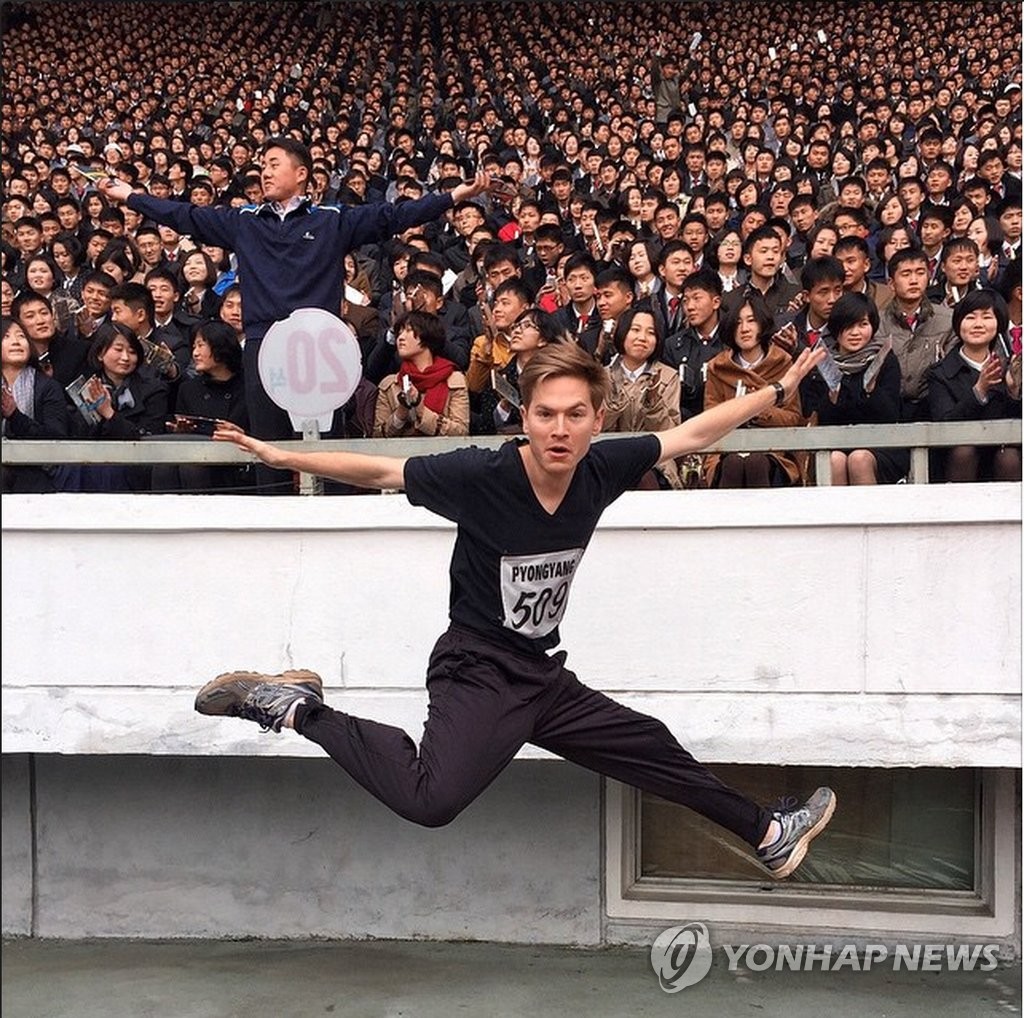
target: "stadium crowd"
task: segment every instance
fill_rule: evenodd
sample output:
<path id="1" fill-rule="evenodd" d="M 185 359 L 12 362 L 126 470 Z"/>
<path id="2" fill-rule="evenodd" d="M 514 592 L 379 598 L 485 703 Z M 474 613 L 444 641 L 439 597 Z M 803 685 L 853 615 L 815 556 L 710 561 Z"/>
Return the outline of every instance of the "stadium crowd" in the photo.
<path id="1" fill-rule="evenodd" d="M 790 400 L 751 423 L 761 427 L 1021 417 L 1021 30 L 1018 4 L 976 1 L 960 3 L 236 3 L 29 3 L 4 5 L 2 316 L 4 436 L 132 438 L 201 429 L 204 418 L 228 418 L 264 438 L 290 437 L 288 419 L 269 411 L 253 365 L 265 328 L 293 308 L 264 299 L 275 275 L 298 278 L 291 292 L 344 317 L 360 340 L 364 377 L 329 431 L 333 437 L 493 434 L 520 431 L 517 375 L 539 346 L 575 341 L 606 365 L 612 379 L 605 430 L 662 430 L 718 402 L 776 382 L 802 348 L 824 343 L 831 356 Z M 291 490 L 292 478 L 260 478 L 246 468 L 82 467 L 4 469 L 4 490 Z M 794 485 L 810 479 L 805 455 L 752 453 L 689 457 L 644 479 L 650 487 Z M 235 213 L 282 232 L 322 207 L 334 208 L 345 237 L 318 261 L 274 258 Z M 934 470 L 946 480 L 1021 479 L 1021 447 L 961 446 L 935 455 Z M 907 450 L 853 448 L 832 453 L 832 484 L 897 483 L 908 474 Z M 486 192 L 472 186 L 481 171 L 492 181 Z"/>

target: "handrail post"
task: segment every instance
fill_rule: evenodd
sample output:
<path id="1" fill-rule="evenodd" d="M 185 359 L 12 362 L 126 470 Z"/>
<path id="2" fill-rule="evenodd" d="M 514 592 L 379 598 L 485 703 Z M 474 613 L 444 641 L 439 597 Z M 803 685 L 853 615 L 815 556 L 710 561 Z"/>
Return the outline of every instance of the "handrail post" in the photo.
<path id="1" fill-rule="evenodd" d="M 323 479 L 314 474 L 299 472 L 299 495 L 322 495 L 324 491 Z M 302 433 L 304 441 L 320 441 L 319 422 L 315 419 L 304 419 Z"/>
<path id="2" fill-rule="evenodd" d="M 831 450 L 817 450 L 814 455 L 815 475 L 815 482 L 816 486 L 832 486 L 831 473 Z"/>
<path id="3" fill-rule="evenodd" d="M 929 449 L 924 447 L 914 447 L 911 451 L 910 478 L 910 482 L 916 484 L 927 484 L 929 481 Z"/>

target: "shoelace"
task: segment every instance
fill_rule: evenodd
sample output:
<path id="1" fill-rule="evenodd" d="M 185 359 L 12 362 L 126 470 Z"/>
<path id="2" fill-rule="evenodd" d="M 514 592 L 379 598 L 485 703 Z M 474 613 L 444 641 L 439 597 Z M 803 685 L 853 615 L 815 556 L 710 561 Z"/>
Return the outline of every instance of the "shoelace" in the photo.
<path id="1" fill-rule="evenodd" d="M 278 730 L 275 726 L 284 716 L 288 707 L 297 696 L 307 695 L 297 687 L 287 687 L 283 689 L 262 683 L 251 691 L 239 709 L 239 716 L 246 720 L 250 720 L 258 723 L 262 731 Z"/>

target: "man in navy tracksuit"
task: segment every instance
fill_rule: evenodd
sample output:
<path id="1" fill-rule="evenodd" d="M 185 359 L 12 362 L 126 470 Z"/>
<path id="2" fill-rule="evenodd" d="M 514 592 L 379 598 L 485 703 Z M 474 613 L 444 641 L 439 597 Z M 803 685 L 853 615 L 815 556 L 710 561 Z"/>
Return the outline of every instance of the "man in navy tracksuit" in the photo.
<path id="1" fill-rule="evenodd" d="M 486 191 L 488 179 L 480 173 L 474 182 L 460 185 L 454 191 L 396 205 L 380 203 L 342 209 L 314 205 L 305 195 L 313 164 L 306 146 L 290 138 L 273 138 L 264 147 L 261 176 L 265 201 L 256 208 L 202 207 L 136 193 L 123 181 L 101 183 L 102 192 L 142 215 L 201 242 L 223 247 L 237 253 L 245 335 L 244 378 L 252 434 L 265 439 L 288 439 L 294 434 L 288 415 L 273 403 L 260 382 L 257 365 L 260 342 L 271 326 L 299 308 L 318 308 L 340 315 L 344 283 L 344 257 L 347 252 L 369 242 L 379 241 L 440 217 L 454 205 Z M 261 489 L 290 492 L 286 474 L 260 468 Z"/>

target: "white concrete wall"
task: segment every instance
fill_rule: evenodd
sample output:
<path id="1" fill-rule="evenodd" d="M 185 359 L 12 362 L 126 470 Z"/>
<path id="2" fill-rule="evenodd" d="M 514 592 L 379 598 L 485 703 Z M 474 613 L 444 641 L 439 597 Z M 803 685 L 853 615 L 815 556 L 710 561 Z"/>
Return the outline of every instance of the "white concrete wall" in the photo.
<path id="1" fill-rule="evenodd" d="M 223 669 L 311 667 L 323 673 L 331 705 L 419 731 L 426 708 L 421 678 L 431 643 L 444 626 L 451 527 L 395 497 L 297 499 L 65 496 L 5 497 L 3 508 L 3 933 L 59 937 L 112 936 L 435 937 L 591 944 L 602 941 L 600 785 L 596 777 L 530 749 L 448 828 L 429 832 L 394 818 L 300 736 L 261 734 L 249 723 L 200 717 L 191 708 L 196 687 Z M 628 494 L 606 514 L 574 585 L 565 642 L 580 678 L 665 721 L 689 748 L 708 761 L 863 766 L 1020 767 L 1020 487 L 989 485 L 845 490 Z"/>
<path id="2" fill-rule="evenodd" d="M 758 762 L 767 741 L 778 763 L 853 765 L 1020 766 L 1020 488 L 1014 484 L 746 492 L 630 493 L 609 510 L 579 570 L 563 635 L 571 666 L 585 681 L 663 719 L 696 755 L 718 762 Z M 431 643 L 444 626 L 452 527 L 396 496 L 337 498 L 27 496 L 4 501 L 3 740 L 4 752 L 318 756 L 321 750 L 296 736 L 268 737 L 247 723 L 201 718 L 191 711 L 194 690 L 224 670 L 309 667 L 323 674 L 330 704 L 419 732 L 425 710 L 422 676 Z"/>
<path id="3" fill-rule="evenodd" d="M 597 944 L 601 936 L 599 778 L 579 768 L 538 761 L 517 761 L 448 827 L 430 831 L 405 822 L 382 807 L 328 760 L 79 756 L 37 756 L 30 808 L 25 758 L 5 756 L 3 774 L 3 934 L 57 938 L 279 937 L 472 939 L 537 943 Z M 37 831 L 34 846 L 27 835 L 33 822 Z"/>

